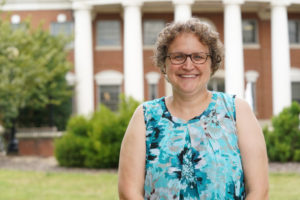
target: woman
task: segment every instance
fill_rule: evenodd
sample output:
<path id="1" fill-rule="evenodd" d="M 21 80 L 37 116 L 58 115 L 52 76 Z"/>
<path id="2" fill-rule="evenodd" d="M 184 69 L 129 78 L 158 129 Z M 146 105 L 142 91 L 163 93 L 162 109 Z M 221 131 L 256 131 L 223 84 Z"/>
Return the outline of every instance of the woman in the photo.
<path id="1" fill-rule="evenodd" d="M 122 143 L 119 167 L 119 193 L 120 199 L 209 199 L 240 199 L 255 200 L 268 199 L 268 167 L 265 143 L 261 129 L 253 113 L 247 103 L 241 99 L 224 93 L 208 91 L 207 84 L 210 78 L 220 66 L 223 56 L 223 48 L 217 33 L 212 30 L 209 26 L 195 18 L 186 21 L 169 24 L 160 33 L 157 40 L 154 59 L 155 63 L 160 69 L 172 86 L 173 95 L 147 102 L 137 108 L 129 124 Z"/>

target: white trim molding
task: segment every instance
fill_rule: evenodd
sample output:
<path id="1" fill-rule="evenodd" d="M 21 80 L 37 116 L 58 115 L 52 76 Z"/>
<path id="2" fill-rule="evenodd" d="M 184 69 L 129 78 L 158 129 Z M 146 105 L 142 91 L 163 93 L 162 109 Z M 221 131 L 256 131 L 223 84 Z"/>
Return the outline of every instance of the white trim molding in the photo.
<path id="1" fill-rule="evenodd" d="M 11 16 L 11 23 L 14 24 L 20 24 L 21 20 L 21 17 L 19 15 L 15 14 Z"/>
<path id="2" fill-rule="evenodd" d="M 161 76 L 161 74 L 157 72 L 148 72 L 146 75 L 147 83 L 150 84 L 158 84 L 159 80 Z"/>
<path id="3" fill-rule="evenodd" d="M 254 83 L 256 82 L 258 77 L 259 77 L 259 73 L 257 71 L 253 70 L 249 70 L 245 72 L 246 81 L 249 82 L 254 82 Z"/>
<path id="4" fill-rule="evenodd" d="M 114 70 L 105 70 L 100 72 L 95 75 L 95 80 L 97 85 L 122 85 L 124 76 L 123 75 L 121 72 Z"/>
<path id="5" fill-rule="evenodd" d="M 67 80 L 68 85 L 73 86 L 75 85 L 76 81 L 76 75 L 72 72 L 68 72 L 65 76 L 66 82 Z"/>
<path id="6" fill-rule="evenodd" d="M 292 67 L 290 71 L 290 76 L 291 82 L 300 82 L 300 68 L 298 68 Z"/>

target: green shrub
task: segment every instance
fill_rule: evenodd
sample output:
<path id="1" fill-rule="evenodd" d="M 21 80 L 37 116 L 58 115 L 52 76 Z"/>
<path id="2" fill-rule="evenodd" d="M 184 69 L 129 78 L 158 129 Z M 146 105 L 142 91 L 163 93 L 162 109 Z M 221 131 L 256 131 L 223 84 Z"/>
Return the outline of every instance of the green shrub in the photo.
<path id="1" fill-rule="evenodd" d="M 130 119 L 132 115 L 139 103 L 132 98 L 126 98 L 122 95 L 118 112 L 114 112 L 103 105 L 100 105 L 99 109 L 93 113 L 90 119 L 88 119 L 82 116 L 75 116 L 70 119 L 67 126 L 67 134 L 56 142 L 56 154 L 59 164 L 66 166 L 76 166 L 94 168 L 116 168 L 118 165 L 120 148 L 122 139 Z M 74 162 L 70 156 L 64 154 L 75 154 L 80 152 L 80 158 L 78 162 Z M 74 139 L 74 146 L 70 145 L 70 139 Z M 76 142 L 82 142 L 81 146 Z M 62 163 L 61 159 L 66 159 Z M 61 146 L 65 143 L 64 147 Z M 74 151 L 71 153 L 68 151 Z"/>
<path id="2" fill-rule="evenodd" d="M 115 156 L 116 157 L 110 149 L 110 147 L 115 141 L 119 141 L 121 139 L 116 137 L 119 135 L 121 130 L 119 129 L 118 118 L 117 114 L 113 112 L 106 107 L 101 105 L 99 109 L 94 114 L 91 119 L 92 131 L 88 133 L 90 138 L 88 147 L 84 151 L 86 157 L 85 164 L 86 167 L 92 167 L 101 168 L 116 167 L 116 163 L 111 162 Z"/>
<path id="3" fill-rule="evenodd" d="M 294 101 L 291 106 L 283 110 L 278 116 L 274 116 L 272 120 L 273 130 L 274 131 L 270 131 L 266 128 L 264 128 L 264 133 L 267 145 L 268 155 L 270 161 L 278 161 L 282 162 L 293 161 L 300 161 L 300 131 L 299 126 L 300 122 L 299 121 L 300 105 Z"/>
<path id="4" fill-rule="evenodd" d="M 300 162 L 300 149 L 298 149 L 294 151 L 293 160 L 293 161 L 298 162 Z"/>
<path id="5" fill-rule="evenodd" d="M 66 129 L 67 133 L 72 134 L 79 136 L 83 136 L 81 137 L 87 136 L 88 132 L 90 132 L 92 129 L 91 123 L 83 116 L 75 116 L 71 118 L 70 119 L 68 122 L 67 127 Z"/>
<path id="6" fill-rule="evenodd" d="M 87 138 L 81 137 L 75 135 L 70 133 L 66 133 L 63 137 L 55 141 L 55 156 L 58 162 L 61 166 L 72 167 L 83 167 L 82 164 L 85 161 L 84 150 L 86 147 L 87 142 Z"/>

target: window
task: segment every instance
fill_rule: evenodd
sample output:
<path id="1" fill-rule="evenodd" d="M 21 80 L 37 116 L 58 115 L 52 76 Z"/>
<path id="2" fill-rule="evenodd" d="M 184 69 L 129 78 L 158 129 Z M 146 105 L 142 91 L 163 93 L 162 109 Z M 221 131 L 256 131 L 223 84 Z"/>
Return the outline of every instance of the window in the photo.
<path id="1" fill-rule="evenodd" d="M 109 108 L 113 111 L 117 111 L 118 109 L 119 100 L 120 90 L 120 86 L 118 85 L 100 85 L 99 88 L 99 98 L 100 102 Z"/>
<path id="2" fill-rule="evenodd" d="M 243 20 L 242 22 L 243 38 L 243 43 L 246 44 L 256 44 L 258 43 L 257 34 L 257 24 L 256 20 Z"/>
<path id="3" fill-rule="evenodd" d="M 244 98 L 248 103 L 253 111 L 256 112 L 257 112 L 257 106 L 256 86 L 257 80 L 259 76 L 259 74 L 257 71 L 253 70 L 249 70 L 245 72 L 246 83 L 247 82 L 244 95 L 245 95 Z"/>
<path id="4" fill-rule="evenodd" d="M 75 94 L 76 93 L 75 88 L 76 78 L 75 74 L 71 72 L 67 72 L 66 76 L 65 77 L 66 80 L 68 85 L 72 91 L 73 94 Z M 72 113 L 76 113 L 76 99 L 74 95 L 71 97 L 70 102 L 70 104 L 72 108 Z"/>
<path id="5" fill-rule="evenodd" d="M 101 20 L 97 22 L 97 46 L 105 47 L 106 46 L 114 46 L 118 47 L 121 46 L 120 33 L 121 33 L 120 22 L 121 21 L 115 20 Z"/>
<path id="6" fill-rule="evenodd" d="M 152 100 L 157 98 L 158 96 L 158 89 L 157 84 L 149 84 L 149 100 Z"/>
<path id="7" fill-rule="evenodd" d="M 253 111 L 256 112 L 257 112 L 256 92 L 256 82 L 251 82 L 249 81 L 246 86 L 245 95 L 245 99 L 248 103 Z"/>
<path id="8" fill-rule="evenodd" d="M 59 35 L 61 34 L 66 36 L 70 36 L 73 35 L 74 26 L 73 22 L 52 22 L 50 26 L 50 30 L 51 34 L 57 36 L 55 35 Z"/>
<path id="9" fill-rule="evenodd" d="M 26 30 L 26 24 L 24 23 L 20 23 L 18 24 L 11 24 L 12 31 L 13 30 L 15 31 L 19 29 L 22 30 Z"/>
<path id="10" fill-rule="evenodd" d="M 26 24 L 21 22 L 21 19 L 19 15 L 13 15 L 11 18 L 11 27 L 13 31 L 14 29 L 14 31 L 18 29 L 22 29 L 25 30 L 26 28 Z"/>
<path id="11" fill-rule="evenodd" d="M 212 77 L 208 84 L 208 89 L 214 91 L 224 92 L 225 90 L 225 85 L 224 78 L 217 78 L 213 77 L 213 79 Z"/>
<path id="12" fill-rule="evenodd" d="M 292 101 L 298 101 L 296 102 L 300 103 L 300 82 L 292 82 Z"/>
<path id="13" fill-rule="evenodd" d="M 290 20 L 288 21 L 289 37 L 289 42 L 292 44 L 300 44 L 300 20 Z"/>
<path id="14" fill-rule="evenodd" d="M 158 35 L 160 31 L 164 28 L 165 24 L 166 23 L 162 20 L 145 20 L 143 26 L 143 41 L 144 45 L 149 46 L 153 46 L 155 43 Z"/>
<path id="15" fill-rule="evenodd" d="M 63 35 L 69 37 L 71 37 L 73 35 L 74 29 L 74 23 L 72 22 L 52 22 L 50 26 L 50 31 L 51 35 L 57 36 L 59 35 Z M 67 46 L 67 47 L 72 48 L 74 45 L 72 40 Z"/>
<path id="16" fill-rule="evenodd" d="M 119 102 L 119 96 L 121 92 L 121 86 L 123 81 L 123 77 L 122 73 L 119 72 L 114 70 L 106 70 L 101 72 L 100 72 L 95 75 L 95 79 L 98 86 L 98 95 L 97 93 L 98 98 L 98 102 L 103 104 L 107 106 L 109 108 L 114 111 L 117 111 Z"/>
<path id="17" fill-rule="evenodd" d="M 158 98 L 158 85 L 160 78 L 160 73 L 156 72 L 149 72 L 146 74 L 146 78 L 148 85 L 148 99 L 150 100 L 154 100 L 152 99 Z"/>
<path id="18" fill-rule="evenodd" d="M 296 101 L 300 103 L 300 68 L 292 67 L 291 68 L 290 74 L 291 82 L 291 90 L 292 94 L 291 95 L 292 97 L 292 101 Z"/>

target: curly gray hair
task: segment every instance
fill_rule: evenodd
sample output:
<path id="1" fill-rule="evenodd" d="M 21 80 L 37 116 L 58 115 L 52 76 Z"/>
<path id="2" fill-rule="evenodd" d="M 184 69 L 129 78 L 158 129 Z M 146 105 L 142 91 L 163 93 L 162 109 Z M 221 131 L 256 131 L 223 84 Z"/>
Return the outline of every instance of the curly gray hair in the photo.
<path id="1" fill-rule="evenodd" d="M 219 34 L 211 28 L 211 26 L 197 18 L 190 18 L 189 20 L 182 22 L 183 21 L 178 22 L 174 22 L 169 24 L 159 33 L 155 46 L 154 54 L 153 59 L 155 65 L 160 69 L 163 74 L 165 74 L 165 61 L 168 51 L 169 46 L 174 40 L 177 36 L 183 33 L 192 33 L 196 35 L 201 43 L 208 46 L 211 57 L 212 62 L 211 67 L 212 72 L 211 75 L 213 75 L 219 68 L 221 66 L 224 55 L 224 51 L 222 42 L 220 41 Z"/>

